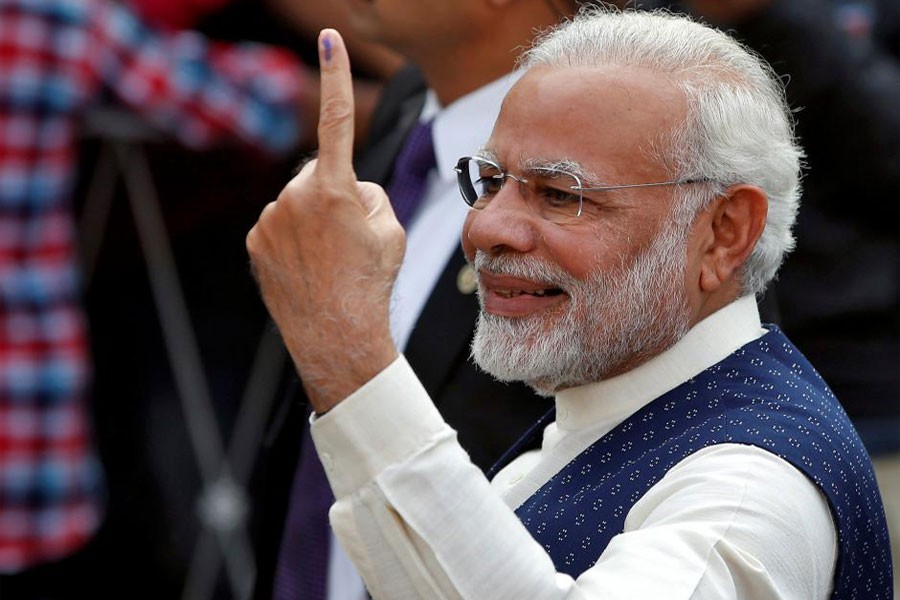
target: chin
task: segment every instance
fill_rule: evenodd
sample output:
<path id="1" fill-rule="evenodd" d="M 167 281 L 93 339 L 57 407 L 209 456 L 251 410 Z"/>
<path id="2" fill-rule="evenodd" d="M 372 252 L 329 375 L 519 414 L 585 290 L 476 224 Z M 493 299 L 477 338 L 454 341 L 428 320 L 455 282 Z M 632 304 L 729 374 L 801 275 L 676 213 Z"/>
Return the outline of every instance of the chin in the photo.
<path id="1" fill-rule="evenodd" d="M 522 318 L 506 318 L 481 312 L 472 345 L 472 356 L 481 368 L 501 381 L 524 381 L 539 394 L 550 396 L 561 390 L 602 381 L 632 369 L 665 350 L 680 339 L 688 331 L 690 313 L 684 286 L 685 252 L 676 250 L 684 247 L 686 232 L 674 225 L 659 236 L 650 247 L 631 262 L 611 271 L 597 271 L 583 281 L 567 280 L 558 287 L 566 291 L 568 301 L 549 311 Z"/>
<path id="2" fill-rule="evenodd" d="M 570 313 L 558 318 L 550 318 L 546 315 L 528 318 L 510 318 L 482 313 L 478 321 L 472 345 L 472 357 L 481 369 L 503 382 L 523 381 L 540 395 L 551 396 L 563 386 L 570 387 L 572 378 L 580 379 L 586 373 L 578 373 L 584 347 L 573 333 L 578 329 L 572 326 Z"/>
<path id="3" fill-rule="evenodd" d="M 665 316 L 646 318 L 647 312 L 633 310 L 630 315 L 641 315 L 645 318 L 629 318 L 611 325 L 610 319 L 592 318 L 581 320 L 570 314 L 553 327 L 542 321 L 529 332 L 520 320 L 484 315 L 479 319 L 472 345 L 472 358 L 481 369 L 503 382 L 522 381 L 541 396 L 551 397 L 563 390 L 607 380 L 635 368 L 676 343 L 688 331 L 687 314 L 676 301 Z"/>

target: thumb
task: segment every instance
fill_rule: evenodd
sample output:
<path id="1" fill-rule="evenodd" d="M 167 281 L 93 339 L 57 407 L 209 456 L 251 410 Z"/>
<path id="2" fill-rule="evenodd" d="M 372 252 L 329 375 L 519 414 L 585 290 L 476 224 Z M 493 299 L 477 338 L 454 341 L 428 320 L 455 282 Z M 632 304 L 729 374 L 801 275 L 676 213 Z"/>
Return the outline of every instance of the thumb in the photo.
<path id="1" fill-rule="evenodd" d="M 388 253 L 384 256 L 390 263 L 394 263 L 393 268 L 395 272 L 399 267 L 405 252 L 406 239 L 405 232 L 396 217 L 387 195 L 382 187 L 372 182 L 359 182 L 357 186 L 359 202 L 366 213 L 366 217 L 372 229 L 382 241 L 383 247 Z"/>
<path id="2" fill-rule="evenodd" d="M 396 222 L 396 217 L 385 190 L 380 185 L 370 182 L 358 182 L 357 185 L 359 200 L 370 221 L 386 222 L 392 220 Z"/>

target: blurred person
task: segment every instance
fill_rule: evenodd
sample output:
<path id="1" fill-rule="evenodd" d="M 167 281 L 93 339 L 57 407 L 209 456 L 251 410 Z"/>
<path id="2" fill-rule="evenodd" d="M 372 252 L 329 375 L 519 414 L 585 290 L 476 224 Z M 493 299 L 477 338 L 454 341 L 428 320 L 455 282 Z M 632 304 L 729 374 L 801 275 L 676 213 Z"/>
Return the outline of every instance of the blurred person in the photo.
<path id="1" fill-rule="evenodd" d="M 284 48 L 291 51 L 307 64 L 316 63 L 315 39 L 319 30 L 327 25 L 341 27 L 349 21 L 349 15 L 344 4 L 323 0 L 307 0 L 301 3 L 285 0 L 118 0 L 129 6 L 146 22 L 152 26 L 172 30 L 193 29 L 216 41 L 233 42 L 259 42 Z M 358 124 L 361 139 L 365 139 L 365 119 L 376 102 L 380 86 L 376 84 L 393 76 L 405 63 L 403 57 L 380 44 L 374 43 L 350 34 L 346 41 L 357 65 L 358 78 L 354 83 L 355 92 L 361 103 L 356 109 L 363 121 Z"/>
<path id="2" fill-rule="evenodd" d="M 457 163 L 459 187 L 470 210 L 462 230 L 463 250 L 476 271 L 481 308 L 472 356 L 498 379 L 524 381 L 540 393 L 555 396 L 556 408 L 533 431 L 544 442 L 536 452 L 519 445 L 490 484 L 471 462 L 399 351 L 390 331 L 391 292 L 404 255 L 405 238 L 383 188 L 357 179 L 352 164 L 352 95 L 347 54 L 336 31 L 324 31 L 320 39 L 323 92 L 318 154 L 262 213 L 246 241 L 263 296 L 286 342 L 313 407 L 312 436 L 336 496 L 331 521 L 375 598 L 701 598 L 891 598 L 890 547 L 879 494 L 866 450 L 826 383 L 777 327 L 761 325 L 755 303 L 792 247 L 802 158 L 780 82 L 768 66 L 722 33 L 669 14 L 591 11 L 541 40 L 525 57 L 525 72 L 507 95 L 486 145 Z"/>
<path id="3" fill-rule="evenodd" d="M 349 6 L 344 2 L 331 2 L 323 0 L 308 0 L 301 2 L 290 0 L 123 0 L 133 7 L 139 15 L 152 24 L 173 29 L 197 29 L 218 38 L 263 41 L 289 47 L 305 58 L 315 59 L 315 38 L 322 27 L 340 25 L 349 22 Z M 388 79 L 403 65 L 402 57 L 381 45 L 370 42 L 348 33 L 346 42 L 356 64 L 358 74 L 368 75 L 377 79 Z"/>
<path id="4" fill-rule="evenodd" d="M 169 27 L 184 23 L 213 39 L 229 42 L 255 41 L 273 45 L 290 50 L 306 63 L 316 65 L 315 41 L 318 33 L 324 26 L 346 27 L 352 19 L 344 0 L 307 0 L 298 3 L 292 0 L 196 0 L 196 4 L 183 4 L 176 0 L 129 0 L 142 13 L 149 12 L 158 20 L 166 20 Z M 361 103 L 355 107 L 357 117 L 362 120 L 356 126 L 361 144 L 367 137 L 368 118 L 378 100 L 383 82 L 397 73 L 406 62 L 403 56 L 383 45 L 350 33 L 347 40 L 348 48 L 358 66 L 358 76 L 354 82 L 354 93 Z M 192 8 L 180 18 L 176 15 L 186 12 L 186 6 Z M 315 119 L 317 115 L 314 110 L 308 117 Z"/>
<path id="5" fill-rule="evenodd" d="M 347 47 L 357 64 L 360 74 L 379 80 L 386 80 L 393 76 L 405 63 L 405 56 L 384 44 L 373 41 L 362 32 L 357 33 L 348 27 L 358 15 L 353 3 L 346 0 L 314 0 L 302 2 L 291 0 L 249 0 L 250 4 L 261 3 L 274 16 L 281 20 L 289 29 L 297 32 L 309 41 L 310 59 L 315 62 L 315 41 L 320 30 L 337 24 L 344 25 L 348 32 Z"/>
<path id="6" fill-rule="evenodd" d="M 175 30 L 194 29 L 202 19 L 221 10 L 230 4 L 235 0 L 124 0 L 145 22 L 151 25 Z"/>
<path id="7" fill-rule="evenodd" d="M 380 43 L 414 64 L 389 81 L 374 113 L 369 136 L 355 162 L 360 177 L 394 187 L 415 188 L 399 208 L 409 241 L 392 306 L 391 332 L 429 391 L 437 409 L 457 431 L 461 443 L 478 467 L 487 470 L 510 444 L 550 406 L 521 384 L 501 384 L 467 360 L 478 310 L 472 273 L 461 252 L 458 233 L 467 212 L 460 204 L 453 169 L 457 156 L 482 142 L 483 132 L 492 125 L 505 92 L 515 82 L 514 66 L 519 51 L 530 44 L 535 32 L 574 12 L 576 3 L 570 0 L 499 2 L 484 0 L 413 2 L 401 1 L 333 2 L 333 13 L 345 16 L 354 38 Z M 270 441 L 260 465 L 256 500 L 258 577 L 255 598 L 285 600 L 357 600 L 365 596 L 363 584 L 329 530 L 326 517 L 331 495 L 308 436 L 306 399 L 289 396 L 273 419 Z M 424 149 L 424 161 L 411 153 L 417 145 Z M 413 181 L 404 170 L 413 165 Z"/>
<path id="8" fill-rule="evenodd" d="M 157 269 L 148 268 L 128 201 L 135 199 L 130 189 L 119 186 L 102 234 L 102 248 L 84 286 L 84 305 L 88 318 L 94 376 L 90 394 L 96 446 L 106 473 L 107 499 L 105 517 L 91 556 L 109 573 L 98 582 L 112 590 L 138 579 L 154 583 L 133 592 L 138 598 L 170 597 L 195 585 L 200 542 L 210 530 L 209 515 L 201 510 L 215 490 L 199 468 L 203 445 L 195 445 L 184 404 L 191 399 L 176 383 L 177 366 L 166 343 L 159 304 L 150 283 Z M 255 389 L 249 382 L 271 327 L 252 281 L 247 276 L 242 240 L 259 211 L 259 200 L 272 196 L 289 175 L 301 153 L 308 152 L 314 142 L 315 127 L 305 126 L 295 148 L 273 154 L 243 143 L 188 148 L 172 137 L 152 131 L 128 139 L 93 117 L 82 131 L 80 173 L 74 195 L 76 212 L 95 189 L 95 183 L 107 170 L 109 149 L 125 146 L 147 159 L 192 330 L 197 347 L 198 369 L 209 394 L 209 421 L 227 449 L 235 442 L 235 425 L 253 420 L 245 418 L 246 397 Z M 280 47 L 291 60 L 310 64 L 308 46 L 315 47 L 298 21 L 282 18 L 274 5 L 266 0 L 181 3 L 165 0 L 131 0 L 126 3 L 147 20 L 168 31 L 190 25 L 211 45 L 224 46 L 252 41 Z M 365 138 L 366 112 L 371 112 L 380 84 L 381 71 L 372 71 L 355 83 L 360 140 Z M 303 87 L 304 124 L 317 117 L 317 73 L 309 68 Z M 324 0 L 308 0 L 304 4 L 311 16 L 323 12 Z M 225 572 L 219 569 L 218 594 L 227 594 Z M 128 168 L 114 175 L 123 183 L 134 184 Z M 233 473 L 240 495 L 243 478 Z M 94 248 L 98 246 L 96 226 L 91 233 Z M 366 64 L 376 62 L 372 51 Z"/>
<path id="9" fill-rule="evenodd" d="M 317 87 L 311 73 L 291 53 L 259 45 L 227 46 L 213 43 L 194 32 L 163 32 L 147 27 L 128 7 L 105 0 L 0 0 L 0 349 L 0 596 L 7 598 L 81 598 L 90 593 L 72 583 L 78 581 L 99 585 L 100 577 L 83 569 L 92 550 L 91 541 L 104 519 L 104 476 L 96 455 L 89 412 L 92 376 L 88 333 L 82 308 L 72 196 L 77 174 L 80 127 L 89 110 L 112 104 L 124 108 L 192 149 L 235 143 L 262 152 L 282 155 L 300 146 L 316 118 Z"/>

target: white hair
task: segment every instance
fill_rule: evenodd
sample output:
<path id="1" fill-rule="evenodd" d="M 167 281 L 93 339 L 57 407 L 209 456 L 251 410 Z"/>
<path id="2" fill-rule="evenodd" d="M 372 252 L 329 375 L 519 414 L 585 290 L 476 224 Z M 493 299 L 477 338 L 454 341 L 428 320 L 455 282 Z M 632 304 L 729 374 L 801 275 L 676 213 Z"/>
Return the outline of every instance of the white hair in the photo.
<path id="1" fill-rule="evenodd" d="M 672 178 L 709 180 L 710 186 L 682 186 L 674 218 L 688 223 L 718 195 L 731 185 L 742 183 L 758 186 L 768 195 L 768 214 L 765 230 L 741 272 L 743 292 L 761 294 L 795 244 L 792 230 L 799 204 L 802 150 L 795 141 L 792 115 L 788 107 L 780 80 L 765 61 L 724 33 L 681 16 L 663 12 L 620 11 L 590 5 L 572 19 L 540 37 L 521 59 L 521 66 L 576 67 L 612 65 L 645 69 L 660 73 L 684 92 L 688 108 L 685 121 L 647 150 L 669 170 Z"/>

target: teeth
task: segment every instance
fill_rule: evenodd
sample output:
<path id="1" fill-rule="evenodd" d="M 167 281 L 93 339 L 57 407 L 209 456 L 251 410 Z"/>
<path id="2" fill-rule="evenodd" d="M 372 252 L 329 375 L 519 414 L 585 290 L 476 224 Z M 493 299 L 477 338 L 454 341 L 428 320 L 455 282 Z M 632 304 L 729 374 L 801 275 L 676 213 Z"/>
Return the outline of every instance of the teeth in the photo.
<path id="1" fill-rule="evenodd" d="M 510 298 L 519 296 L 524 294 L 542 297 L 546 296 L 546 290 L 536 290 L 528 292 L 524 291 L 502 290 L 497 290 L 496 293 L 501 296 L 506 298 Z"/>

